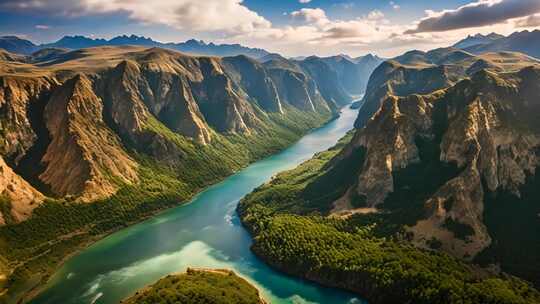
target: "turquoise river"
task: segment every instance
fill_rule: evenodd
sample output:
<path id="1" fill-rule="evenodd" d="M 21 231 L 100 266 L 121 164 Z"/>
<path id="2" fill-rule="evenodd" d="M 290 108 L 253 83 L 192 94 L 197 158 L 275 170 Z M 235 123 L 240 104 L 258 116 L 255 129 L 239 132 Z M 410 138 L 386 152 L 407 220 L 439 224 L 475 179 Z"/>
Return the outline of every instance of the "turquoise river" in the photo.
<path id="1" fill-rule="evenodd" d="M 238 202 L 245 195 L 280 171 L 290 169 L 311 157 L 315 153 L 331 147 L 352 127 L 357 112 L 346 107 L 339 118 L 312 132 L 284 151 L 255 163 L 200 193 L 188 203 L 162 213 L 148 220 L 115 233 L 94 244 L 69 260 L 52 276 L 44 291 L 30 303 L 71 304 L 109 304 L 116 303 L 143 287 L 170 273 L 182 272 L 189 266 L 211 268 L 230 268 L 251 282 L 261 290 L 263 297 L 271 303 L 365 303 L 352 294 L 324 287 L 285 275 L 273 270 L 256 258 L 250 250 L 251 240 L 250 236 L 240 223 L 235 211 Z"/>

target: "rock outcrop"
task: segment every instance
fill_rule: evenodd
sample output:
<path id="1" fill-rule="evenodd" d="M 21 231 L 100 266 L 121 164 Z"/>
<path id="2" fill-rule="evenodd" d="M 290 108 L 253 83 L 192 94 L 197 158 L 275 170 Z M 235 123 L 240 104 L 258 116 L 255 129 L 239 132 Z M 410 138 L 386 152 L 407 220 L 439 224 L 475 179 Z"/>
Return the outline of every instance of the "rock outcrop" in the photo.
<path id="1" fill-rule="evenodd" d="M 50 77 L 41 76 L 35 77 L 5 75 L 0 77 L 0 125 L 1 139 L 0 152 L 4 157 L 17 163 L 34 143 L 37 138 L 30 121 L 29 109 L 38 103 L 42 103 L 52 89 L 58 84 L 56 80 Z"/>
<path id="2" fill-rule="evenodd" d="M 514 71 L 527 66 L 538 64 L 537 60 L 522 54 L 505 52 L 476 55 L 454 48 L 440 48 L 428 52 L 416 51 L 411 51 L 380 64 L 371 74 L 355 126 L 359 128 L 363 127 L 367 122 L 378 110 L 385 99 L 390 95 L 401 96 L 406 96 L 410 94 L 427 94 L 440 89 L 445 89 L 483 69 L 497 72 L 508 71 Z"/>
<path id="3" fill-rule="evenodd" d="M 20 222 L 28 218 L 36 207 L 44 200 L 44 196 L 27 182 L 13 171 L 6 163 L 2 157 L 0 157 L 0 204 L 2 204 L 0 212 L 0 226 L 7 224 L 7 223 Z"/>
<path id="4" fill-rule="evenodd" d="M 0 55 L 0 131 L 1 137 L 0 154 L 15 175 L 48 196 L 86 202 L 107 198 L 123 186 L 136 184 L 139 180 L 137 156 L 146 157 L 173 170 L 185 170 L 190 158 L 196 158 L 197 167 L 204 166 L 207 157 L 200 150 L 211 144 L 222 145 L 226 136 L 253 137 L 273 126 L 272 117 L 285 116 L 291 111 L 330 117 L 340 104 L 345 104 L 348 96 L 340 89 L 332 89 L 331 84 L 339 84 L 338 76 L 327 72 L 332 70 L 323 62 L 312 63 L 308 69 L 295 62 L 284 59 L 284 65 L 267 66 L 245 56 L 225 58 L 188 56 L 174 51 L 157 48 L 123 47 L 111 47 L 107 46 L 71 51 L 63 49 L 44 49 L 27 56 L 17 56 L 4 51 Z M 11 204 L 18 208 L 16 219 L 23 219 L 31 209 L 22 206 L 28 206 L 30 200 L 12 194 Z M 43 199 L 36 194 L 36 203 Z"/>
<path id="5" fill-rule="evenodd" d="M 45 171 L 40 175 L 40 179 L 46 184 L 51 186 L 54 193 L 60 196 L 77 196 L 86 201 L 90 201 L 111 195 L 122 184 L 130 184 L 137 181 L 137 165 L 122 148 L 119 137 L 105 124 L 102 116 L 103 110 L 102 100 L 94 94 L 90 80 L 83 75 L 79 75 L 65 83 L 54 91 L 45 109 L 44 118 L 52 140 L 42 160 L 46 165 Z M 117 179 L 121 184 L 116 184 Z"/>
<path id="6" fill-rule="evenodd" d="M 484 201 L 485 193 L 503 189 L 520 195 L 519 189 L 526 181 L 526 177 L 534 174 L 539 164 L 540 132 L 537 113 L 540 109 L 540 68 L 529 67 L 513 73 L 497 73 L 483 70 L 447 89 L 424 95 L 412 95 L 403 97 L 389 96 L 383 101 L 382 106 L 364 128 L 358 130 L 351 143 L 335 161 L 345 158 L 359 147 L 366 148 L 365 161 L 356 184 L 351 187 L 357 197 L 363 197 L 367 207 L 384 207 L 385 201 L 394 190 L 395 173 L 412 165 L 424 162 L 420 155 L 419 139 L 429 139 L 429 145 L 435 145 L 440 163 L 455 164 L 459 172 L 432 192 L 424 203 L 425 216 L 407 230 L 413 233 L 413 241 L 420 246 L 426 246 L 434 239 L 442 242 L 442 249 L 462 258 L 472 258 L 491 243 L 491 238 L 483 221 Z"/>

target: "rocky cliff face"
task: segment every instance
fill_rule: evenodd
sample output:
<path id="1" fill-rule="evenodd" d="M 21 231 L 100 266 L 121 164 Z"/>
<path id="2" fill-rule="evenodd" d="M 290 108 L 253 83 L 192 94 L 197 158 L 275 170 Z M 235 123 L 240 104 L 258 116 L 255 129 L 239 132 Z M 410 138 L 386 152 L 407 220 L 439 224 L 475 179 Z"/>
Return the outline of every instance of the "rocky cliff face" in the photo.
<path id="1" fill-rule="evenodd" d="M 43 98 L 46 98 L 48 93 L 58 84 L 54 78 L 48 77 L 21 77 L 13 75 L 0 76 L 0 129 L 2 133 L 0 149 L 2 155 L 16 163 L 20 160 L 36 140 L 36 135 L 32 127 L 28 111 L 32 107 L 39 103 L 43 103 Z"/>
<path id="2" fill-rule="evenodd" d="M 0 157 L 0 202 L 1 206 L 0 215 L 0 226 L 10 223 L 20 222 L 28 218 L 36 207 L 44 200 L 44 196 L 18 175 L 7 165 L 3 158 Z"/>
<path id="3" fill-rule="evenodd" d="M 451 86 L 461 79 L 468 77 L 483 69 L 488 69 L 492 71 L 513 71 L 539 62 L 535 59 L 519 53 L 488 53 L 477 56 L 455 48 L 442 48 L 427 52 L 411 51 L 379 65 L 370 77 L 360 111 L 355 126 L 359 128 L 365 125 L 368 120 L 374 115 L 381 106 L 382 102 L 390 95 L 401 96 L 412 94 L 425 94 Z"/>
<path id="4" fill-rule="evenodd" d="M 339 80 L 340 78 L 336 70 L 332 68 L 329 64 L 317 57 L 310 57 L 298 63 L 302 69 L 317 83 L 319 92 L 326 100 L 331 101 L 337 105 L 343 105 L 348 103 L 352 100 L 349 95 Z"/>
<path id="5" fill-rule="evenodd" d="M 103 106 L 101 99 L 94 94 L 90 80 L 84 76 L 79 75 L 65 83 L 54 91 L 45 109 L 44 117 L 48 131 L 52 139 L 42 160 L 46 165 L 45 171 L 40 175 L 40 179 L 46 184 L 50 186 L 54 193 L 60 196 L 73 196 L 80 197 L 86 201 L 90 201 L 111 195 L 123 184 L 129 184 L 137 181 L 136 164 L 122 148 L 119 137 L 105 124 L 102 116 Z M 120 184 L 115 184 L 114 180 L 118 180 Z"/>
<path id="6" fill-rule="evenodd" d="M 419 139 L 427 139 L 430 145 L 438 151 L 438 160 L 442 163 L 453 164 L 458 168 L 457 173 L 435 189 L 425 189 L 428 199 L 424 201 L 424 215 L 413 225 L 406 229 L 413 234 L 413 241 L 420 246 L 426 246 L 434 240 L 442 242 L 442 249 L 462 258 L 472 258 L 491 243 L 491 238 L 483 221 L 484 197 L 486 193 L 504 189 L 520 196 L 520 188 L 525 182 L 527 176 L 534 175 L 539 162 L 540 131 L 536 113 L 539 109 L 540 68 L 530 67 L 511 73 L 497 73 L 483 70 L 447 89 L 426 95 L 413 95 L 402 97 L 390 96 L 385 99 L 382 106 L 364 128 L 358 130 L 351 144 L 339 158 L 344 159 L 358 147 L 364 147 L 366 152 L 365 161 L 357 182 L 352 188 L 356 197 L 362 197 L 367 207 L 379 207 L 385 210 L 385 201 L 394 190 L 396 173 L 413 165 L 427 162 L 421 156 L 421 150 L 427 147 L 419 145 Z"/>
<path id="7" fill-rule="evenodd" d="M 111 196 L 122 186 L 138 183 L 138 165 L 132 151 L 172 168 L 183 169 L 191 154 L 208 153 L 199 151 L 224 136 L 248 137 L 268 129 L 269 114 L 287 116 L 291 110 L 330 116 L 338 104 L 344 104 L 348 97 L 340 91 L 332 91 L 328 84 L 315 80 L 320 79 L 338 81 L 333 75 L 322 78 L 326 68 L 303 69 L 296 63 L 288 62 L 289 67 L 277 66 L 270 67 L 244 56 L 225 58 L 187 56 L 176 52 L 157 48 L 117 47 L 103 47 L 76 51 L 56 50 L 44 50 L 24 58 L 7 53 L 0 57 L 0 125 L 1 135 L 0 156 L 7 162 L 4 166 L 14 184 L 22 184 L 20 192 L 8 194 L 16 220 L 24 219 L 43 197 L 34 187 L 48 195 L 88 202 Z M 319 92 L 327 92 L 328 100 Z"/>
<path id="8" fill-rule="evenodd" d="M 328 64 L 334 70 L 335 70 L 343 87 L 348 93 L 358 95 L 364 93 L 370 76 L 375 69 L 383 60 L 376 56 L 368 55 L 353 59 L 354 58 L 349 58 L 343 55 L 321 58 L 321 60 Z"/>
<path id="9" fill-rule="evenodd" d="M 242 86 L 246 90 L 246 94 L 256 99 L 262 109 L 271 112 L 283 113 L 281 102 L 277 90 L 276 86 L 268 74 L 263 65 L 248 57 L 244 56 L 236 56 L 236 57 L 223 58 L 223 64 L 225 65 L 229 75 L 234 81 Z"/>

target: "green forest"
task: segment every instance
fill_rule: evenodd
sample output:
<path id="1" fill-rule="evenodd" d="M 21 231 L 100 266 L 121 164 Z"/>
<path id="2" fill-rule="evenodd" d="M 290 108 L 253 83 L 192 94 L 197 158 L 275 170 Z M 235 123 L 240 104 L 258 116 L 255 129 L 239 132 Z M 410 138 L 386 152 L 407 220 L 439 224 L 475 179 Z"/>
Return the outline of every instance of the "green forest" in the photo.
<path id="1" fill-rule="evenodd" d="M 196 270 L 188 269 L 186 274 L 170 275 L 160 280 L 149 287 L 138 292 L 128 299 L 121 302 L 124 304 L 172 304 L 176 303 L 189 304 L 218 304 L 222 303 L 239 304 L 253 304 L 262 303 L 257 289 L 241 278 L 232 272 L 219 270 L 213 271 Z"/>
<path id="2" fill-rule="evenodd" d="M 402 227 L 412 220 L 422 218 L 417 202 L 440 183 L 440 179 L 431 179 L 429 183 L 415 186 L 414 181 L 420 181 L 434 170 L 441 170 L 433 156 L 435 152 L 424 150 L 420 152 L 424 162 L 395 174 L 398 185 L 396 193 L 388 198 L 383 206 L 384 210 L 396 211 L 353 216 L 346 218 L 327 217 L 328 205 L 321 202 L 321 195 L 313 195 L 314 191 L 321 194 L 326 193 L 331 197 L 337 196 L 325 188 L 321 180 L 328 182 L 328 189 L 334 189 L 332 181 L 343 181 L 343 177 L 336 176 L 341 169 L 332 167 L 331 161 L 351 138 L 350 133 L 333 148 L 320 153 L 291 171 L 281 173 L 270 182 L 258 188 L 240 203 L 239 212 L 243 223 L 254 236 L 253 251 L 268 263 L 279 270 L 333 287 L 338 287 L 356 292 L 372 303 L 539 303 L 540 294 L 527 282 L 505 274 L 496 275 L 478 266 L 464 262 L 438 251 L 417 248 L 408 244 Z M 358 159 L 362 159 L 363 151 L 356 150 L 350 160 L 348 168 L 358 165 Z M 447 223 L 466 236 L 469 227 L 457 227 L 455 223 Z M 449 176 L 456 174 L 456 168 L 449 167 L 442 171 Z M 399 199 L 412 202 L 404 208 L 395 203 Z M 400 186 L 400 181 L 409 180 L 413 184 Z M 433 240 L 432 247 L 437 248 L 437 240 Z"/>
<path id="3" fill-rule="evenodd" d="M 23 222 L 0 227 L 0 250 L 3 254 L 0 261 L 1 266 L 14 269 L 4 286 L 9 288 L 9 293 L 0 298 L 15 298 L 17 294 L 28 288 L 28 282 L 32 281 L 45 282 L 63 261 L 74 253 L 108 234 L 149 217 L 161 211 L 181 204 L 187 201 L 203 188 L 220 180 L 253 162 L 282 149 L 296 141 L 309 130 L 320 126 L 332 118 L 331 112 L 313 113 L 302 112 L 291 107 L 285 115 L 267 115 L 262 126 L 255 132 L 247 136 L 234 134 L 224 135 L 215 134 L 215 140 L 209 145 L 204 146 L 193 142 L 178 134 L 171 131 L 158 121 L 147 127 L 164 136 L 181 148 L 186 155 L 172 166 L 158 161 L 132 146 L 130 152 L 139 164 L 139 183 L 132 185 L 124 185 L 111 197 L 90 203 L 82 203 L 70 198 L 57 199 L 49 198 L 35 210 L 30 218 Z M 0 198 L 0 212 L 9 207 L 9 201 Z"/>

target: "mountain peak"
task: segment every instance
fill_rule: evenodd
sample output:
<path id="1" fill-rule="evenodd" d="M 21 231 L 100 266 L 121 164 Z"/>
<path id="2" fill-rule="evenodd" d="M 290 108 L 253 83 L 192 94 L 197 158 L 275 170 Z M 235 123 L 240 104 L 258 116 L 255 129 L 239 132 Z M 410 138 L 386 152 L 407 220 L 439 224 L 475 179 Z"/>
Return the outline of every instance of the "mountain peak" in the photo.
<path id="1" fill-rule="evenodd" d="M 462 49 L 477 45 L 487 44 L 499 39 L 506 37 L 504 36 L 493 32 L 485 36 L 484 34 L 478 33 L 473 36 L 468 34 L 467 38 L 461 40 L 457 42 L 457 43 L 453 45 L 454 47 Z"/>

